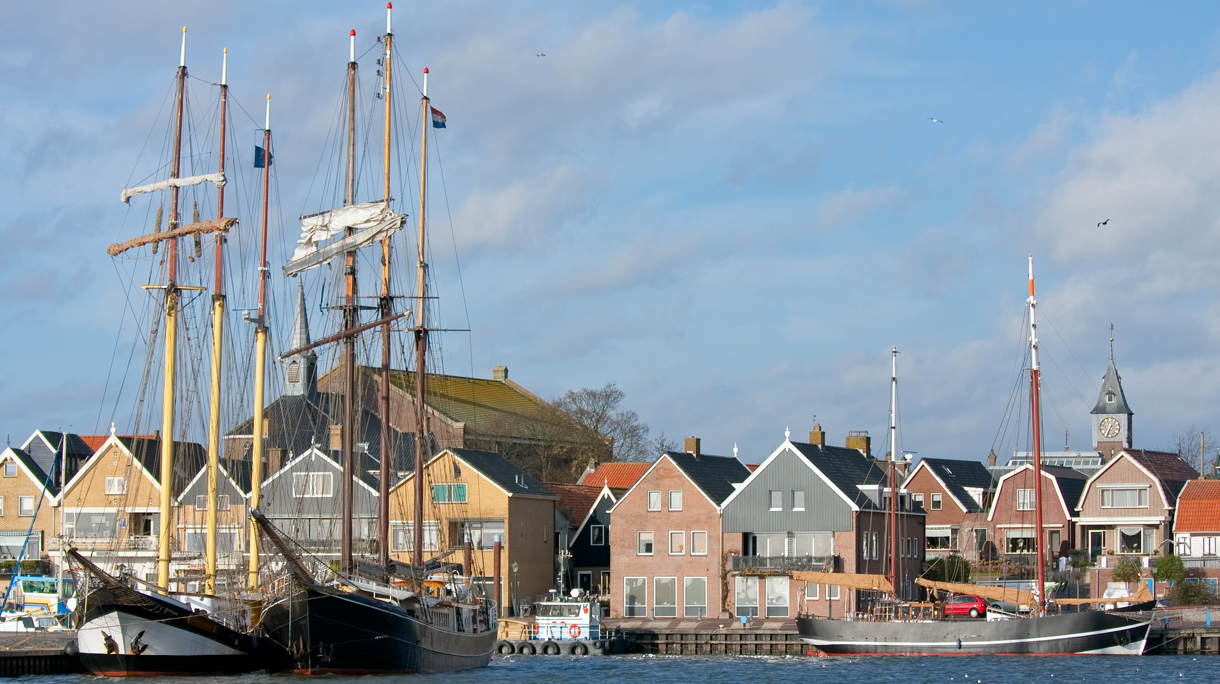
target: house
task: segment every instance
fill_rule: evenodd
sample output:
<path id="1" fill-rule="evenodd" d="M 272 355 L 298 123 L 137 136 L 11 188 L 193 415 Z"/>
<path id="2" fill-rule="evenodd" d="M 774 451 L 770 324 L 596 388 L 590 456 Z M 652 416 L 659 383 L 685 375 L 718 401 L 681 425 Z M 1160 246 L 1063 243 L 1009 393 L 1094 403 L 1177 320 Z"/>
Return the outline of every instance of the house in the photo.
<path id="1" fill-rule="evenodd" d="M 1167 552 L 1166 546 L 1172 545 L 1174 515 L 1178 494 L 1187 482 L 1198 477 L 1197 471 L 1174 453 L 1124 448 L 1106 462 L 1087 482 L 1078 504 L 1078 548 L 1088 549 L 1092 560 L 1102 556 L 1149 556 L 1158 551 Z M 1110 566 L 1118 559 L 1108 559 L 1104 565 Z"/>
<path id="2" fill-rule="evenodd" d="M 247 509 L 251 480 L 250 461 L 220 462 L 218 466 L 216 506 L 217 522 L 217 587 L 240 586 L 248 570 L 246 563 L 246 539 L 250 528 L 247 522 Z M 176 533 L 187 574 L 193 577 L 203 577 L 206 572 L 208 489 L 208 468 L 206 464 L 185 487 L 177 500 Z M 193 582 L 187 586 L 187 591 L 199 591 L 198 586 Z"/>
<path id="3" fill-rule="evenodd" d="M 609 566 L 608 548 L 605 543 L 604 527 L 600 541 L 606 551 L 603 563 L 589 556 L 594 549 L 586 543 L 575 544 L 582 530 L 582 525 L 590 516 L 602 490 L 595 487 L 547 482 L 544 486 L 558 497 L 555 506 L 555 526 L 557 557 L 556 572 L 563 577 L 563 590 L 579 587 L 592 592 L 594 573 L 600 578 L 600 570 L 603 565 L 608 572 Z M 576 569 L 578 562 L 582 569 L 579 575 Z M 576 553 L 577 545 L 581 554 L 579 558 Z"/>
<path id="4" fill-rule="evenodd" d="M 902 597 L 915 598 L 920 590 L 913 582 L 922 572 L 925 512 L 912 507 L 908 491 L 898 490 L 897 532 L 894 536 L 889 507 L 892 495 L 886 461 L 876 461 L 857 448 L 826 446 L 820 428 L 815 427 L 809 444 L 786 440 L 723 502 L 722 511 L 726 545 L 742 549 L 732 560 L 735 612 L 738 616 L 793 617 L 802 612 L 820 615 L 866 612 L 873 595 L 862 591 L 841 591 L 839 586 L 821 586 L 792 579 L 792 571 L 888 574 L 892 535 L 899 555 L 896 589 Z"/>
<path id="5" fill-rule="evenodd" d="M 987 520 L 993 530 L 998 553 L 1006 561 L 1028 562 L 1035 552 L 1034 542 L 1036 537 L 1035 477 L 1032 465 L 1026 464 L 1018 467 L 1000 478 Z M 1043 466 L 1040 481 L 1043 510 L 1044 547 L 1048 562 L 1059 555 L 1067 541 L 1069 549 L 1075 537 L 1075 507 L 1085 487 L 1087 476 L 1073 469 L 1053 466 Z"/>
<path id="6" fill-rule="evenodd" d="M 989 550 L 988 542 L 992 540 L 986 517 L 995 488 L 995 482 L 987 467 L 977 461 L 922 458 L 900 487 L 911 492 L 913 504 L 927 512 L 924 549 L 928 560 L 948 554 L 959 554 L 971 560 L 977 560 Z"/>
<path id="7" fill-rule="evenodd" d="M 730 603 L 730 574 L 728 553 L 740 553 L 739 534 L 735 546 L 722 533 L 720 506 L 734 491 L 734 483 L 745 481 L 750 472 L 738 458 L 701 454 L 699 438 L 685 439 L 686 453 L 664 452 L 645 473 L 610 509 L 615 531 L 610 537 L 610 587 L 602 587 L 603 596 L 610 594 L 610 617 L 699 617 L 722 614 Z"/>
<path id="8" fill-rule="evenodd" d="M 52 475 L 57 489 L 61 485 L 73 477 L 79 469 L 95 452 L 108 435 L 84 436 L 54 431 L 36 430 L 21 447 L 40 468 L 44 472 Z M 61 474 L 58 459 L 62 456 L 67 465 L 65 473 Z"/>
<path id="9" fill-rule="evenodd" d="M 571 517 L 566 549 L 569 555 L 570 585 L 594 594 L 600 594 L 610 588 L 610 510 L 617 501 L 609 487 L 604 485 L 601 489 L 576 485 L 564 485 L 547 483 L 547 487 L 561 497 L 556 509 L 557 521 L 568 514 L 560 511 L 570 511 Z M 579 504 L 574 503 L 565 492 L 579 490 L 583 495 Z"/>
<path id="10" fill-rule="evenodd" d="M 20 448 L 8 447 L 0 455 L 0 561 L 16 560 L 19 556 L 27 560 L 39 560 L 47 547 L 47 541 L 56 535 L 55 508 L 59 486 L 29 453 Z"/>
<path id="11" fill-rule="evenodd" d="M 648 471 L 652 464 L 647 462 L 606 462 L 595 465 L 591 463 L 582 476 L 581 484 L 585 486 L 598 487 L 608 487 L 615 497 L 619 497 L 633 486 Z"/>
<path id="12" fill-rule="evenodd" d="M 501 576 L 502 615 L 510 606 L 514 614 L 554 587 L 556 555 L 555 504 L 559 498 L 538 480 L 496 453 L 454 448 L 443 450 L 424 464 L 425 494 L 421 562 L 442 561 L 465 564 L 465 541 L 471 544 L 470 565 L 463 569 L 475 587 L 485 595 L 495 596 L 494 575 Z M 413 554 L 415 474 L 410 472 L 390 492 L 391 557 L 400 562 L 411 563 Z M 499 573 L 495 568 L 494 544 L 502 542 Z"/>
<path id="13" fill-rule="evenodd" d="M 1215 586 L 1220 575 L 1220 480 L 1209 480 L 1196 479 L 1187 482 L 1177 497 L 1176 515 L 1173 528 L 1177 555 L 1181 557 L 1188 576 L 1205 578 Z"/>

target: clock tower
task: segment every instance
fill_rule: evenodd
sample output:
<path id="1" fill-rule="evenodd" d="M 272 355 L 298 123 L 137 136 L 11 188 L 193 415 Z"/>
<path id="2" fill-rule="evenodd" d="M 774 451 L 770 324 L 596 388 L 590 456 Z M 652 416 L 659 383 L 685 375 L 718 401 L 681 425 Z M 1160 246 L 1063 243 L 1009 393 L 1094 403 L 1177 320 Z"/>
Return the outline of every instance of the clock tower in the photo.
<path id="1" fill-rule="evenodd" d="M 1111 337 L 1111 356 L 1109 366 L 1105 374 L 1097 403 L 1092 412 L 1092 432 L 1094 449 L 1100 452 L 1104 463 L 1121 450 L 1132 447 L 1131 429 L 1133 413 L 1127 404 L 1121 384 L 1121 379 L 1114 364 Z"/>

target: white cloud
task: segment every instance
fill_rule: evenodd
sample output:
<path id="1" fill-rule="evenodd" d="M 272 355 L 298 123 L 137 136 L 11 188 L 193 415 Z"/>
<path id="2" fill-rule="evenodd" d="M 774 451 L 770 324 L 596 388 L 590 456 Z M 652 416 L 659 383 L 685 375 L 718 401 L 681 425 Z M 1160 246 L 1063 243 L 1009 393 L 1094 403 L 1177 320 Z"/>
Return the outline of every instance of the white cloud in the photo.
<path id="1" fill-rule="evenodd" d="M 900 207 L 910 201 L 910 192 L 902 188 L 872 186 L 859 190 L 850 184 L 847 188 L 823 199 L 818 210 L 817 224 L 823 228 L 832 228 L 855 223 L 871 213 L 887 207 Z"/>

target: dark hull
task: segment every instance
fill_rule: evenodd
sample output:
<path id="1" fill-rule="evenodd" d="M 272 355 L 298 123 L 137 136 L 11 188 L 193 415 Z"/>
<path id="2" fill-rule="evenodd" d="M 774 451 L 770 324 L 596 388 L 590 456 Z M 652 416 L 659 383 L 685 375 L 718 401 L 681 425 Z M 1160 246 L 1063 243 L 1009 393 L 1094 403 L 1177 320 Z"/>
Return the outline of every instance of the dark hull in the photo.
<path id="1" fill-rule="evenodd" d="M 490 661 L 496 637 L 495 631 L 473 633 L 444 630 L 414 618 L 401 608 L 364 596 L 315 585 L 272 603 L 264 612 L 262 625 L 267 636 L 289 652 L 290 664 L 279 669 L 299 674 L 340 674 L 435 673 L 473 669 L 486 666 Z"/>
<path id="2" fill-rule="evenodd" d="M 106 676 L 138 676 L 227 675 L 247 673 L 264 668 L 257 657 L 251 655 L 235 656 L 170 656 L 82 654 L 79 659 L 92 674 Z"/>
<path id="3" fill-rule="evenodd" d="M 1067 655 L 1089 654 L 1110 655 L 1142 655 L 1151 620 L 1131 614 L 1098 611 L 1002 621 L 966 620 L 948 620 L 925 622 L 854 622 L 798 617 L 797 624 L 800 637 L 813 648 L 830 655 Z"/>

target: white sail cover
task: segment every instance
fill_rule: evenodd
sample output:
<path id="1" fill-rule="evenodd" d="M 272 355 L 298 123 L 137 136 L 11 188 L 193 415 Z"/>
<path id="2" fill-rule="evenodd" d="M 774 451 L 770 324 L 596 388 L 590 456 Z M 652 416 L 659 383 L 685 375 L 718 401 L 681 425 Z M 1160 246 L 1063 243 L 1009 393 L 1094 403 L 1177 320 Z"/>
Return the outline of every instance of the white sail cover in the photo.
<path id="1" fill-rule="evenodd" d="M 180 178 L 172 178 L 152 184 L 122 190 L 120 198 L 123 203 L 129 203 L 130 198 L 136 195 L 149 193 L 168 188 L 190 186 L 210 182 L 221 188 L 226 184 L 225 176 L 222 172 L 218 173 Z"/>
<path id="2" fill-rule="evenodd" d="M 354 205 L 302 218 L 302 232 L 293 255 L 283 268 L 284 275 L 292 275 L 307 269 L 327 263 L 339 254 L 359 249 L 399 230 L 402 222 L 402 217 L 391 210 L 387 201 Z M 320 243 L 341 233 L 350 227 L 359 231 L 351 236 L 322 247 Z"/>

